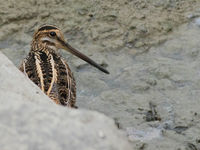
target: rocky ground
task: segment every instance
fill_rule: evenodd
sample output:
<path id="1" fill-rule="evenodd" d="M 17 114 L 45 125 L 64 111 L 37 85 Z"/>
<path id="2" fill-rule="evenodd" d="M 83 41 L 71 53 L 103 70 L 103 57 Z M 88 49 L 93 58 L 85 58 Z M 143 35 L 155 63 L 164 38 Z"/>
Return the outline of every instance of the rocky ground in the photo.
<path id="1" fill-rule="evenodd" d="M 33 83 L 22 74 L 12 63 L 7 57 L 0 52 L 0 83 L 1 81 L 0 90 L 0 120 L 1 118 L 0 127 L 0 143 L 1 149 L 6 150 L 18 149 L 23 150 L 37 149 L 44 150 L 83 150 L 125 150 L 123 149 L 132 150 L 130 143 L 124 133 L 119 130 L 118 129 L 113 120 L 100 113 L 92 111 L 69 109 L 56 104 L 52 101 Z"/>
<path id="2" fill-rule="evenodd" d="M 24 1 L 20 0 L 12 0 L 5 2 L 1 0 L 0 11 L 0 49 L 17 67 L 21 60 L 27 55 L 34 30 L 39 26 L 46 23 L 54 24 L 60 27 L 69 43 L 104 66 L 110 71 L 110 75 L 106 75 L 66 52 L 61 52 L 71 66 L 77 81 L 78 94 L 77 103 L 80 109 L 87 109 L 99 111 L 113 118 L 121 129 L 125 131 L 132 142 L 133 149 L 159 149 L 166 150 L 170 149 L 185 150 L 191 150 L 200 149 L 200 126 L 199 101 L 200 85 L 199 58 L 200 46 L 199 42 L 200 38 L 200 1 L 196 0 L 111 0 L 107 1 L 85 0 L 71 0 L 67 1 L 61 0 Z"/>

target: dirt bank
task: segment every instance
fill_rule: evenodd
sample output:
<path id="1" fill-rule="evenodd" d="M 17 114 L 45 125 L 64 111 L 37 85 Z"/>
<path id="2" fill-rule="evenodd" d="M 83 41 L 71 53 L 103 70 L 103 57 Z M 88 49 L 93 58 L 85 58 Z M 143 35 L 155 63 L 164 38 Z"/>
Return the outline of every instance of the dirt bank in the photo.
<path id="1" fill-rule="evenodd" d="M 82 61 L 71 55 L 66 52 L 61 52 L 70 65 L 75 75 L 77 82 L 78 93 L 77 104 L 80 109 L 89 109 L 101 112 L 115 119 L 121 129 L 126 131 L 135 149 L 160 149 L 164 150 L 173 149 L 187 150 L 200 148 L 199 141 L 200 116 L 198 111 L 200 102 L 199 97 L 200 90 L 199 59 L 200 46 L 199 45 L 200 25 L 198 17 L 200 16 L 200 1 L 194 0 L 118 0 L 101 1 L 93 0 L 78 1 L 70 0 L 66 2 L 64 0 L 38 1 L 32 0 L 28 2 L 24 0 L 16 0 L 5 2 L 1 0 L 0 11 L 0 45 L 1 51 L 5 54 L 18 66 L 21 60 L 25 57 L 29 50 L 33 32 L 40 25 L 46 23 L 54 24 L 60 27 L 65 34 L 66 39 L 75 47 L 101 64 L 107 67 L 111 74 L 106 75 L 93 68 Z"/>

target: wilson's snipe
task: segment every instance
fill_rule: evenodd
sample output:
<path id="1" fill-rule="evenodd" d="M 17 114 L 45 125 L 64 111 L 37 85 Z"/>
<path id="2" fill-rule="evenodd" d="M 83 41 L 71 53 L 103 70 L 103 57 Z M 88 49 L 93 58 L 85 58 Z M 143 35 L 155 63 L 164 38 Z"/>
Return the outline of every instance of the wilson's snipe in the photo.
<path id="1" fill-rule="evenodd" d="M 76 97 L 76 85 L 75 80 L 71 71 L 68 65 L 61 57 L 58 52 L 58 49 L 64 49 L 68 51 L 92 65 L 96 67 L 105 73 L 109 74 L 109 72 L 89 58 L 72 47 L 66 42 L 65 43 L 64 37 L 60 30 L 56 27 L 51 25 L 46 25 L 39 28 L 35 33 L 32 42 L 30 51 L 27 57 L 23 61 L 20 67 L 20 70 L 38 86 L 40 87 L 42 91 L 58 104 L 59 104 L 71 107 L 75 107 Z"/>

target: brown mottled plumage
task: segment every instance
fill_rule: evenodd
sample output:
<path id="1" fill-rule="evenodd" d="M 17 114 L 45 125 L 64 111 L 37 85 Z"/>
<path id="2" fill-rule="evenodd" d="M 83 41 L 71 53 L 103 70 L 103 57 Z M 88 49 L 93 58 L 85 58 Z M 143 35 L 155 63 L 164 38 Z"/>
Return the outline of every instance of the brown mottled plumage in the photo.
<path id="1" fill-rule="evenodd" d="M 71 71 L 68 65 L 61 57 L 57 50 L 60 49 L 64 49 L 68 51 L 87 62 L 96 67 L 105 73 L 110 73 L 92 60 L 75 49 L 70 46 L 66 41 L 65 43 L 64 37 L 60 30 L 56 27 L 51 25 L 46 25 L 41 27 L 35 32 L 31 46 L 31 49 L 27 57 L 23 61 L 19 69 L 38 86 L 39 86 L 42 91 L 58 104 L 71 107 L 75 107 L 76 97 L 76 85 L 75 80 Z"/>

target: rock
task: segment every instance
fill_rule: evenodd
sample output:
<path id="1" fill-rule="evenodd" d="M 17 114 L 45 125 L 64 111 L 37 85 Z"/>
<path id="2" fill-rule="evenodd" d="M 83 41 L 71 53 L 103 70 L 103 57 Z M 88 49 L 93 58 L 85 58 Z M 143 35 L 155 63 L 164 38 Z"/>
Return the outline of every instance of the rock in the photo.
<path id="1" fill-rule="evenodd" d="M 199 27 L 200 27 L 200 18 L 196 18 L 195 20 L 195 24 Z"/>
<path id="2" fill-rule="evenodd" d="M 7 100 L 11 100 L 16 101 L 23 99 L 25 102 L 28 101 L 34 102 L 42 104 L 42 103 L 47 104 L 53 103 L 46 95 L 42 93 L 40 89 L 32 82 L 21 73 L 10 61 L 10 60 L 0 52 L 0 84 L 0 97 L 1 103 L 5 104 L 10 105 L 8 104 L 7 104 Z M 42 101 L 41 99 L 42 96 Z"/>
<path id="3" fill-rule="evenodd" d="M 66 149 L 73 150 L 114 150 L 130 150 L 132 149 L 126 138 L 121 131 L 119 131 L 115 125 L 113 120 L 99 113 L 92 111 L 68 109 L 54 103 L 45 95 L 28 79 L 1 53 L 0 54 L 0 105 L 0 141 L 1 149 L 11 150 L 17 148 L 22 150 L 31 149 L 37 149 L 62 150 Z"/>
<path id="4" fill-rule="evenodd" d="M 175 149 L 188 149 L 187 143 L 197 144 L 195 139 L 199 139 L 200 117 L 199 113 L 200 81 L 200 56 L 200 46 L 199 42 L 200 36 L 199 24 L 200 8 L 200 1 L 196 0 L 147 0 L 111 0 L 107 1 L 77 0 L 49 0 L 35 1 L 15 0 L 15 3 L 1 0 L 0 11 L 0 49 L 17 67 L 21 60 L 28 52 L 30 48 L 29 44 L 35 29 L 42 24 L 48 23 L 56 25 L 63 31 L 66 39 L 72 46 L 93 59 L 100 64 L 104 64 L 110 73 L 106 75 L 83 61 L 66 52 L 60 53 L 70 66 L 77 82 L 77 105 L 81 108 L 99 111 L 115 119 L 119 127 L 126 131 L 128 127 L 133 131 L 138 131 L 146 134 L 138 134 L 134 132 L 130 136 L 142 135 L 142 138 L 132 138 L 133 145 L 134 149 L 147 149 L 151 150 L 158 149 L 164 150 Z M 162 120 L 148 122 L 144 119 L 149 109 L 149 101 L 156 104 L 156 110 Z M 188 127 L 188 129 L 183 131 L 179 135 L 174 129 L 176 127 Z M 101 131 L 97 133 L 101 139 L 106 139 L 105 133 Z M 154 131 L 159 131 L 161 134 L 155 138 L 152 138 Z"/>

